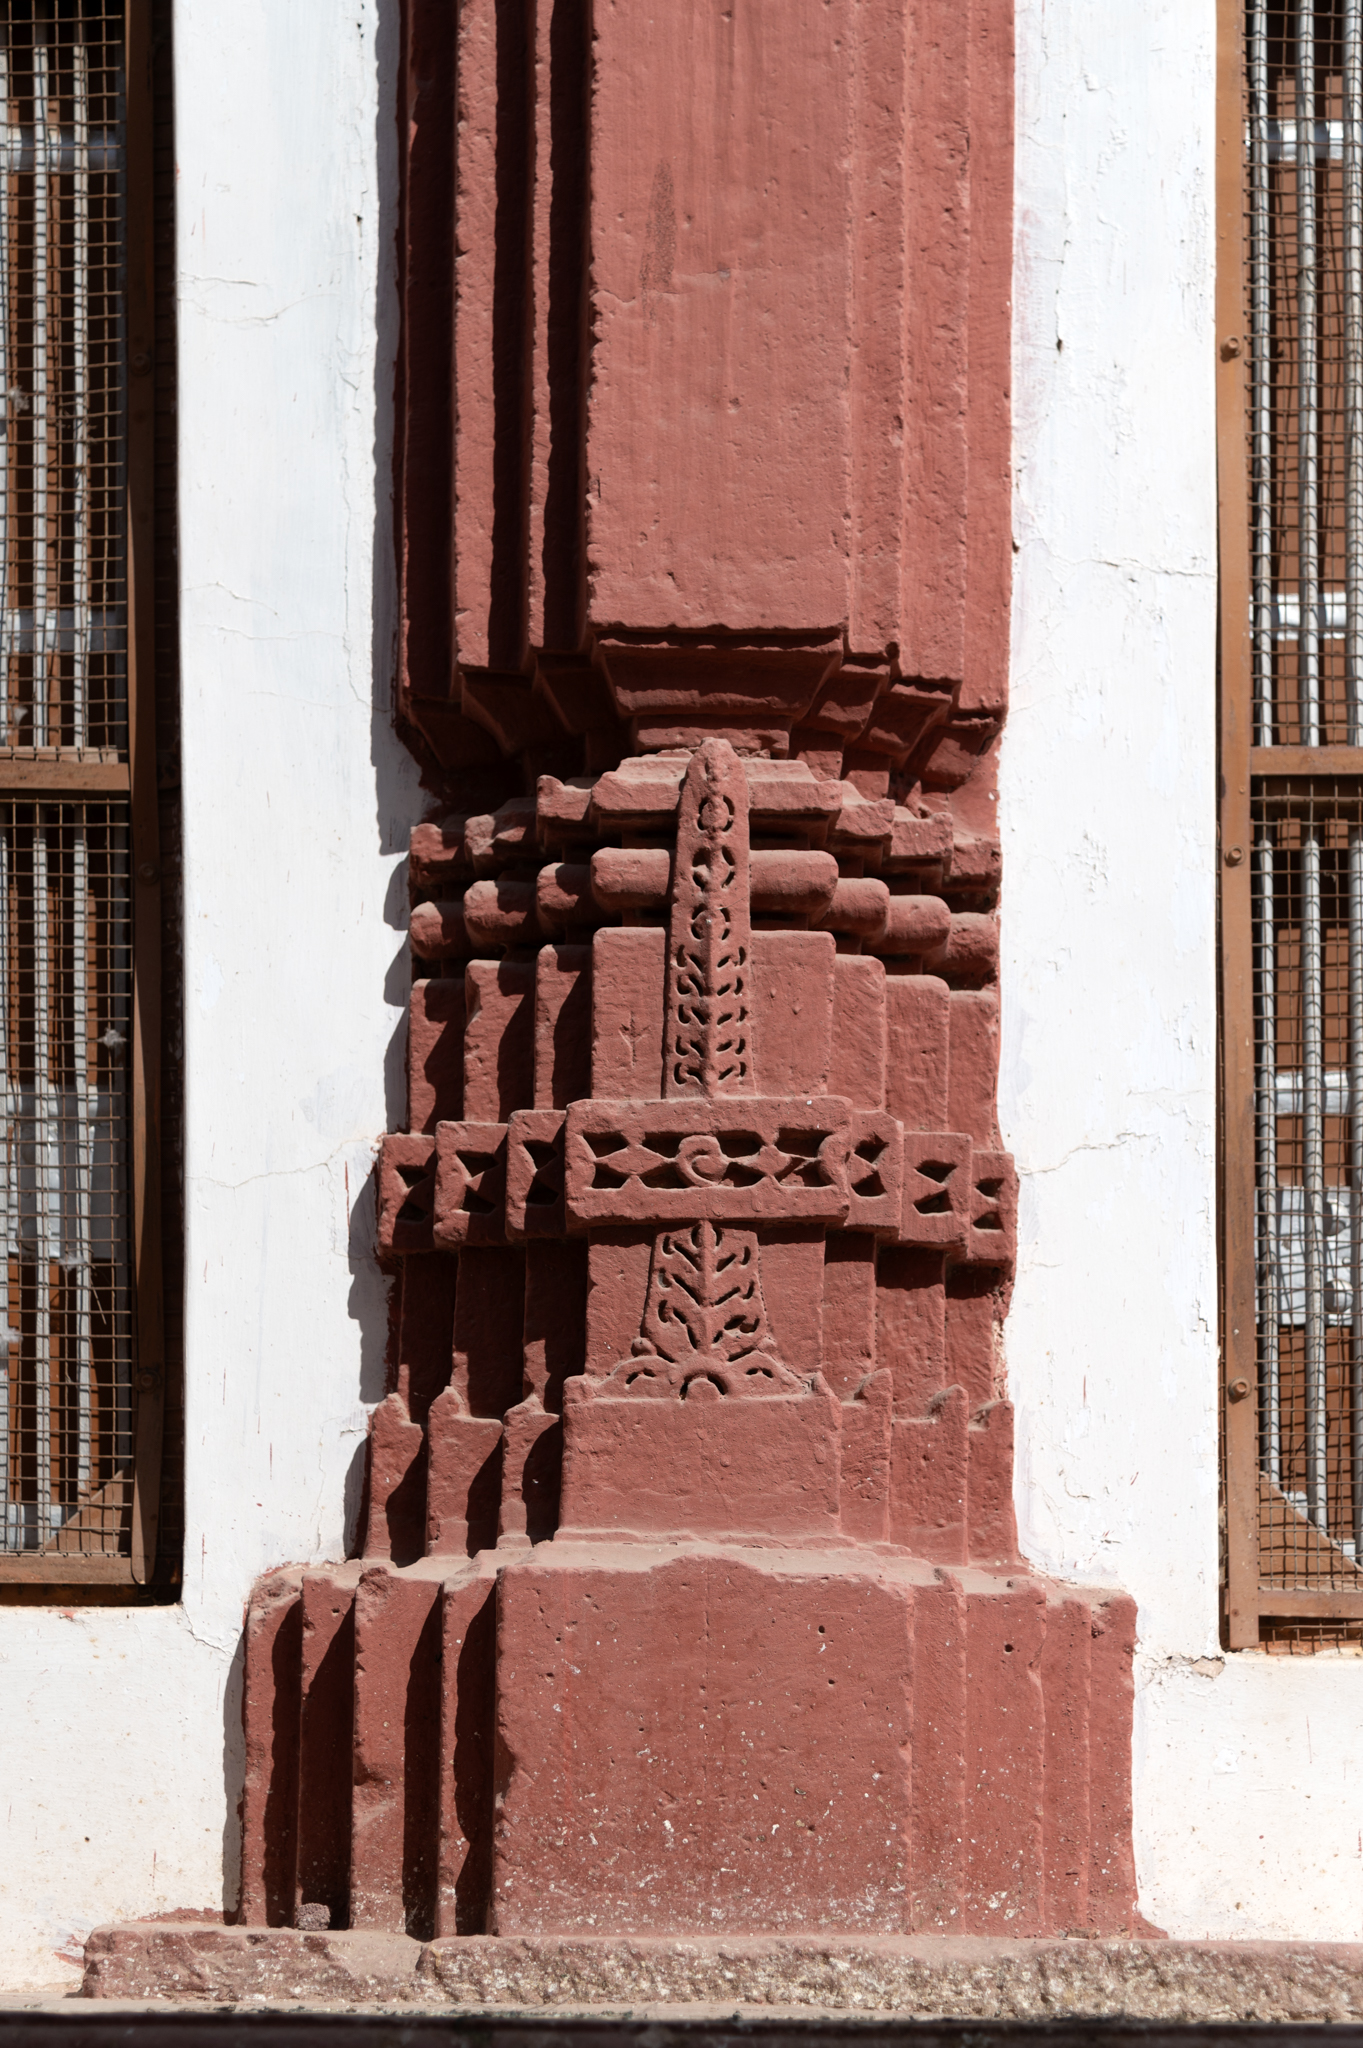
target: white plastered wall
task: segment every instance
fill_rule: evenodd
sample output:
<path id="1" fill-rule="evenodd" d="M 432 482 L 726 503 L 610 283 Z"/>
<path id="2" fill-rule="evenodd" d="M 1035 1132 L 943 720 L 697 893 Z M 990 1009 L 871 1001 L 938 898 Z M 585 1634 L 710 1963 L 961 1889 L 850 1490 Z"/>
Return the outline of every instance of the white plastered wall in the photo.
<path id="1" fill-rule="evenodd" d="M 1363 1662 L 1220 1655 L 1217 1625 L 1217 1309 L 1214 1222 L 1215 891 L 1214 0 L 1019 0 L 1013 693 L 1002 759 L 1004 1019 L 1000 1117 L 1022 1174 L 1020 1261 L 1006 1348 L 1020 1431 L 1016 1491 L 1025 1553 L 1057 1574 L 1127 1587 L 1140 1603 L 1134 1774 L 1137 1866 L 1145 1914 L 1174 1936 L 1363 1937 Z"/>
<path id="2" fill-rule="evenodd" d="M 150 1611 L 0 1609 L 0 1722 L 7 1734 L 0 1830 L 0 1986 L 74 1981 L 80 1941 L 93 1922 L 221 1901 L 233 1885 L 241 1605 L 259 1569 L 336 1553 L 382 1347 L 384 1304 L 368 1261 L 367 1173 L 399 1059 L 401 899 L 392 882 L 418 800 L 385 714 L 393 625 L 387 494 L 391 348 L 391 124 L 379 111 L 397 58 L 390 0 L 234 0 L 229 35 L 217 0 L 177 0 L 187 964 L 188 1526 L 184 1604 Z M 1023 1175 L 1022 1249 L 1007 1352 L 1019 1417 L 1018 1503 L 1027 1554 L 1065 1576 L 1130 1587 L 1141 1605 L 1135 1767 L 1137 1850 L 1144 1910 L 1171 1933 L 1356 1938 L 1363 1934 L 1363 1767 L 1354 1758 L 1363 1664 L 1219 1655 L 1216 1627 L 1213 890 L 1215 558 L 1212 387 L 1213 0 L 1019 0 L 1016 583 L 1012 706 L 1003 756 L 1005 1023 L 1001 1113 Z"/>
<path id="3" fill-rule="evenodd" d="M 278 1562 L 339 1556 L 369 1401 L 380 1393 L 386 1302 L 373 1265 L 370 1166 L 401 1057 L 403 889 L 392 885 L 418 797 L 387 717 L 394 609 L 389 490 L 392 395 L 396 10 L 387 0 L 177 1 L 175 12 L 179 187 L 181 530 L 187 1012 L 187 1529 L 183 1604 L 149 1610 L 0 1608 L 0 1726 L 5 1730 L 0 1829 L 0 1986 L 75 1981 L 81 1940 L 94 1922 L 191 1906 L 220 1908 L 235 1887 L 235 1803 L 240 1773 L 238 1646 L 245 1598 L 255 1575 Z"/>

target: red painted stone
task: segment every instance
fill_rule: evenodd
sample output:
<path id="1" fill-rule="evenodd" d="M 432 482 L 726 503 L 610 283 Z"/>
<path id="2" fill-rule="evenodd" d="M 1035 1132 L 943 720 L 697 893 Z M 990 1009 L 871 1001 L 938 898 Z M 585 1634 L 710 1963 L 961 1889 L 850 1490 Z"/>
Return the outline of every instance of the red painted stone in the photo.
<path id="1" fill-rule="evenodd" d="M 964 1563 L 967 1557 L 968 1405 L 964 1390 L 953 1386 L 934 1396 L 924 1416 L 899 1418 L 894 1424 L 891 1478 L 891 1532 L 894 1540 L 911 1554 L 943 1563 Z"/>
<path id="2" fill-rule="evenodd" d="M 1045 1714 L 1044 1877 L 1048 1926 L 1058 1933 L 1088 1929 L 1091 1739 L 1090 1722 L 1092 1609 L 1084 1601 L 1053 1596 L 1047 1606 L 1045 1642 L 1040 1667 Z"/>
<path id="3" fill-rule="evenodd" d="M 249 1679 L 243 1690 L 244 1775 L 242 1809 L 243 1842 L 241 1916 L 252 1924 L 290 1925 L 293 1919 L 298 1787 L 297 1731 L 300 1701 L 301 1614 L 299 1600 L 301 1572 L 276 1572 L 256 1585 L 247 1619 L 245 1653 Z"/>
<path id="4" fill-rule="evenodd" d="M 408 1127 L 411 1132 L 433 1134 L 438 1121 L 461 1119 L 463 1108 L 463 1071 L 465 1015 L 465 991 L 462 976 L 418 981 L 413 987 L 409 1011 L 407 1062 L 408 1074 Z"/>
<path id="5" fill-rule="evenodd" d="M 505 1142 L 505 1227 L 507 1236 L 514 1240 L 561 1238 L 566 1226 L 564 1195 L 564 1115 L 559 1109 L 538 1109 L 513 1112 Z"/>
<path id="6" fill-rule="evenodd" d="M 962 1917 L 979 1930 L 1024 1935 L 1042 1932 L 1046 1921 L 1043 1877 L 1044 1709 L 1039 1668 L 1045 1633 L 1045 1596 L 1042 1587 L 1020 1578 L 1004 1591 L 995 1584 L 980 1584 L 972 1573 L 963 1577 L 967 1609 L 965 1784 L 965 1846 Z"/>
<path id="7" fill-rule="evenodd" d="M 964 1910 L 967 1846 L 966 1752 L 968 1736 L 967 1602 L 959 1577 L 939 1570 L 930 1584 L 920 1589 L 915 1599 L 915 1651 L 911 1706 L 912 1804 L 909 1925 L 916 1931 L 955 1935 L 972 1923 Z"/>
<path id="8" fill-rule="evenodd" d="M 645 1553 L 608 1562 L 556 1544 L 502 1572 L 498 1616 L 498 1734 L 503 1756 L 494 1852 L 491 1930 L 502 1935 L 575 1930 L 627 1934 L 655 1929 L 766 1928 L 897 1928 L 908 1923 L 903 1854 L 909 1816 L 908 1738 L 913 1606 L 912 1589 L 809 1562 Z"/>
<path id="9" fill-rule="evenodd" d="M 508 1128 L 506 1124 L 459 1121 L 437 1125 L 431 1232 L 434 1247 L 447 1251 L 459 1251 L 467 1247 L 505 1244 L 508 1152 Z"/>
<path id="10" fill-rule="evenodd" d="M 491 1877 L 495 1755 L 496 1590 L 487 1573 L 472 1570 L 467 1576 L 449 1575 L 442 1585 L 438 1779 L 438 1881 L 434 1904 L 435 1931 L 442 1936 L 480 1933 L 486 1928 Z"/>
<path id="11" fill-rule="evenodd" d="M 401 1259 L 394 1285 L 393 1320 L 388 1389 L 401 1397 L 413 1422 L 423 1424 L 432 1401 L 449 1380 L 457 1261 L 453 1257 L 434 1255 Z"/>
<path id="12" fill-rule="evenodd" d="M 561 1525 L 566 1535 L 623 1531 L 641 1535 L 679 1531 L 698 1536 L 763 1533 L 771 1537 L 835 1538 L 839 1527 L 840 1405 L 827 1392 L 785 1393 L 760 1400 L 726 1399 L 710 1376 L 691 1380 L 685 1400 L 592 1397 L 585 1377 L 567 1383 Z"/>
<path id="13" fill-rule="evenodd" d="M 355 1737 L 350 1869 L 350 1925 L 421 1935 L 434 1933 L 433 1905 L 438 1856 L 440 1579 L 427 1571 L 403 1575 L 379 1564 L 363 1573 L 355 1599 Z"/>
<path id="14" fill-rule="evenodd" d="M 393 1134 L 384 1139 L 377 1164 L 378 1221 L 377 1240 L 380 1257 L 387 1258 L 435 1249 L 432 1231 L 435 1202 L 435 1141 L 426 1134 Z"/>
<path id="15" fill-rule="evenodd" d="M 475 1555 L 496 1543 L 502 1488 L 503 1430 L 500 1418 L 470 1415 L 464 1398 L 456 1388 L 448 1387 L 432 1406 L 428 1427 L 428 1459 L 425 1552 L 434 1557 Z"/>
<path id="16" fill-rule="evenodd" d="M 534 1064 L 534 1107 L 539 1110 L 558 1110 L 591 1093 L 591 948 L 585 945 L 560 943 L 542 948 L 537 958 L 535 979 Z"/>
<path id="17" fill-rule="evenodd" d="M 393 1392 L 372 1413 L 369 1433 L 366 1496 L 366 1529 L 362 1551 L 365 1558 L 390 1559 L 399 1564 L 410 1563 L 422 1555 L 424 1547 L 424 1472 L 427 1450 L 426 1432 L 411 1420 L 404 1398 Z"/>
<path id="18" fill-rule="evenodd" d="M 343 1928 L 349 1919 L 349 1828 L 355 1668 L 354 1601 L 357 1566 L 303 1574 L 300 1603 L 301 1623 L 298 1806 L 295 1885 L 295 1922 L 310 1908 L 324 1907 L 330 1928 Z"/>

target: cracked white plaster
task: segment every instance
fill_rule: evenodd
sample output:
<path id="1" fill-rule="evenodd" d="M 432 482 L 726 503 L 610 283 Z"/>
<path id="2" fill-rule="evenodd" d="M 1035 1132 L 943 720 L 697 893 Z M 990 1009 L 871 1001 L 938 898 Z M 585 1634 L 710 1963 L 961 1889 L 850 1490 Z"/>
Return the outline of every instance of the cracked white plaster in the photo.
<path id="1" fill-rule="evenodd" d="M 1134 1783 L 1137 1862 L 1143 1913 L 1172 1935 L 1358 1940 L 1363 1933 L 1363 1768 L 1355 1759 L 1363 1659 L 1223 1655 L 1218 1634 L 1214 1058 L 1216 558 L 1213 286 L 1214 0 L 1051 0 L 1019 8 L 1014 374 L 1015 572 L 1010 711 L 1001 755 L 1003 1047 L 999 1114 L 1021 1174 L 1020 1263 L 1005 1335 L 1010 1391 L 1017 1405 L 1016 1501 L 1026 1554 L 1057 1575 L 1126 1587 L 1138 1600 Z"/>
<path id="2" fill-rule="evenodd" d="M 256 1575 L 278 1564 L 338 1557 L 367 1407 L 379 1394 L 387 1292 L 372 1260 L 374 1147 L 387 1124 L 385 1061 L 403 1015 L 384 1001 L 394 939 L 382 907 L 420 797 L 389 725 L 394 604 L 391 547 L 392 260 L 381 218 L 379 164 L 388 131 L 396 40 L 390 9 L 357 0 L 354 35 L 337 36 L 332 0 L 238 0 L 227 36 L 215 0 L 176 0 L 183 767 L 186 930 L 186 1535 L 183 1603 L 149 1610 L 0 1610 L 0 1716 L 24 1730 L 25 1764 L 0 1801 L 0 1985 L 75 1983 L 78 1933 L 98 1921 L 231 1903 L 241 1754 L 238 1650 L 245 1599 Z"/>

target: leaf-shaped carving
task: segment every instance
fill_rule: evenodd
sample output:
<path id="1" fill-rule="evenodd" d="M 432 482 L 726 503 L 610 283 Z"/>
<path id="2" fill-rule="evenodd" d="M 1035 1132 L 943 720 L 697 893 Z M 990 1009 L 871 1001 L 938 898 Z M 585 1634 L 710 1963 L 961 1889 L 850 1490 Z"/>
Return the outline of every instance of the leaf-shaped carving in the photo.
<path id="1" fill-rule="evenodd" d="M 686 1228 L 661 1232 L 655 1242 L 643 1333 L 662 1356 L 678 1363 L 733 1362 L 768 1343 L 766 1309 L 761 1293 L 759 1244 L 753 1232 L 720 1229 L 707 1221 Z"/>
<path id="2" fill-rule="evenodd" d="M 756 1089 L 748 995 L 750 948 L 748 806 L 746 776 L 736 754 L 726 741 L 708 740 L 693 757 L 682 789 L 670 930 L 665 1092 L 669 1095 L 751 1093 Z"/>
<path id="3" fill-rule="evenodd" d="M 801 1389 L 805 1383 L 777 1359 L 768 1324 L 760 1277 L 760 1249 L 754 1232 L 719 1228 L 707 1221 L 660 1233 L 655 1241 L 643 1330 L 630 1358 L 617 1367 L 611 1379 L 635 1397 L 744 1396 L 785 1393 Z"/>

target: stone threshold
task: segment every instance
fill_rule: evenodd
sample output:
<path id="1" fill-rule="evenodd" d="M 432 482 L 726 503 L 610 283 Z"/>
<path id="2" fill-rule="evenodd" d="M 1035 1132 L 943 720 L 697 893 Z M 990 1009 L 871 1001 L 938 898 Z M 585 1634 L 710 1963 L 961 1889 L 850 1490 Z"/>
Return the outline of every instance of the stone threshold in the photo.
<path id="1" fill-rule="evenodd" d="M 702 2017 L 719 2013 L 1009 2021 L 1103 2018 L 1180 2022 L 1355 2022 L 1363 2020 L 1363 1944 L 1056 1938 L 1026 1940 L 844 1935 L 450 1937 L 427 1942 L 375 1931 L 319 1932 L 157 1922 L 97 1928 L 86 1943 L 85 2000 L 297 2010 L 301 2007 L 502 2014 Z"/>

